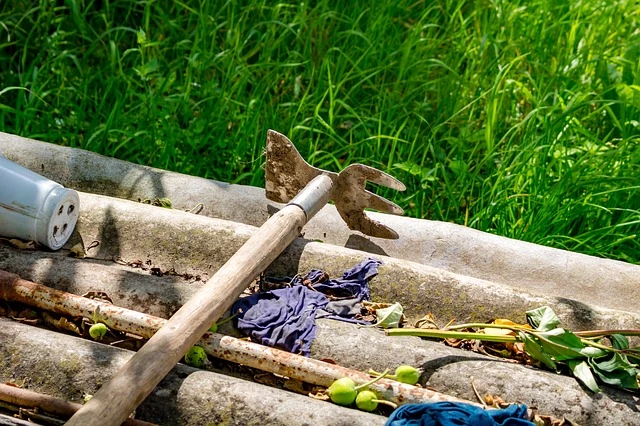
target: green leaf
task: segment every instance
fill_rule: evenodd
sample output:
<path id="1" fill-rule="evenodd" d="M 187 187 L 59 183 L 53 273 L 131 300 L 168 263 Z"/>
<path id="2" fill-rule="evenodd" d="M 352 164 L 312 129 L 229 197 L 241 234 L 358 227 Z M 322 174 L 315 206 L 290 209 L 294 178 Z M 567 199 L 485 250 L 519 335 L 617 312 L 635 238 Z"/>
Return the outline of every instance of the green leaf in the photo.
<path id="1" fill-rule="evenodd" d="M 619 334 L 613 334 L 609 336 L 608 336 L 610 340 L 613 347 L 613 348 L 621 350 L 625 350 L 629 348 L 629 342 L 626 336 Z"/>
<path id="2" fill-rule="evenodd" d="M 583 356 L 593 358 L 598 358 L 609 355 L 611 352 L 598 348 L 590 346 L 585 346 L 584 348 L 580 350 L 580 352 Z"/>
<path id="3" fill-rule="evenodd" d="M 594 371 L 602 381 L 608 384 L 628 389 L 638 389 L 638 383 L 637 376 L 639 372 L 632 363 L 631 365 L 625 355 L 616 353 L 610 359 L 599 362 L 590 358 L 589 363 Z"/>
<path id="4" fill-rule="evenodd" d="M 551 308 L 545 306 L 540 308 L 526 312 L 527 320 L 530 325 L 534 328 L 540 331 L 547 331 L 556 328 L 560 324 L 560 320 L 556 315 Z"/>
<path id="5" fill-rule="evenodd" d="M 142 45 L 146 43 L 147 41 L 147 39 L 145 31 L 142 29 L 140 29 L 136 31 L 137 39 L 137 43 L 140 45 Z"/>
<path id="6" fill-rule="evenodd" d="M 593 361 L 593 364 L 596 364 L 601 369 L 605 371 L 613 371 L 617 369 L 635 370 L 635 365 L 630 363 L 625 355 L 623 354 L 614 353 L 612 357 L 608 360 L 600 361 L 602 362 Z"/>
<path id="7" fill-rule="evenodd" d="M 580 338 L 571 332 L 561 328 L 556 328 L 545 332 L 534 333 L 539 340 L 540 344 L 546 353 L 551 356 L 557 361 L 561 361 L 571 359 L 584 357 L 581 351 L 584 349 L 584 345 L 580 339 Z"/>
<path id="8" fill-rule="evenodd" d="M 403 313 L 403 308 L 401 304 L 397 302 L 387 308 L 376 309 L 376 315 L 379 321 L 374 325 L 384 328 L 393 328 L 398 327 L 402 317 Z"/>
<path id="9" fill-rule="evenodd" d="M 587 362 L 583 361 L 571 360 L 573 361 L 568 361 L 569 368 L 570 368 L 574 376 L 580 380 L 587 388 L 594 392 L 599 392 L 601 391 L 595 380 L 595 379 Z"/>
<path id="10" fill-rule="evenodd" d="M 529 333 L 523 332 L 519 332 L 519 337 L 524 343 L 524 348 L 527 353 L 534 359 L 541 362 L 549 368 L 555 371 L 557 367 L 553 360 L 546 354 L 536 339 L 532 337 Z"/>

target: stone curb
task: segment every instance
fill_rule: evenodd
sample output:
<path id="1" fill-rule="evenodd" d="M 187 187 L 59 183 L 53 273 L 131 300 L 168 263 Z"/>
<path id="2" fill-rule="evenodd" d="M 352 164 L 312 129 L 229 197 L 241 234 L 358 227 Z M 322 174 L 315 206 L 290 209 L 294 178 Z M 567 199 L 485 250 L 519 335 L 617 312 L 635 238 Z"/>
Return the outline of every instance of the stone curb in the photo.
<path id="1" fill-rule="evenodd" d="M 137 409 L 137 418 L 164 425 L 223 424 L 228 425 L 333 425 L 338 426 L 361 425 L 385 425 L 385 417 L 342 407 L 301 395 L 218 373 L 200 370 L 178 364 Z M 0 380 L 24 383 L 26 388 L 81 403 L 84 394 L 92 394 L 118 370 L 134 354 L 129 351 L 0 318 Z"/>
<path id="2" fill-rule="evenodd" d="M 423 367 L 424 371 L 420 383 L 445 394 L 475 401 L 474 385 L 481 395 L 497 395 L 507 401 L 525 403 L 539 408 L 541 413 L 567 417 L 583 425 L 618 424 L 637 424 L 640 420 L 635 394 L 604 387 L 605 393 L 594 394 L 585 389 L 573 378 L 526 367 L 503 360 L 445 346 L 441 343 L 408 336 L 390 337 L 378 329 L 360 328 L 350 324 L 329 320 L 317 320 L 318 329 L 312 348 L 312 357 L 319 359 L 331 359 L 341 365 L 363 371 L 373 368 L 379 371 L 405 364 Z M 194 283 L 175 276 L 152 276 L 135 269 L 113 263 L 89 261 L 63 257 L 63 253 L 27 252 L 0 245 L 0 257 L 17 269 L 22 269 L 36 281 L 45 281 L 54 287 L 66 287 L 72 282 L 75 292 L 81 294 L 90 291 L 104 291 L 111 296 L 117 304 L 140 311 L 170 314 L 173 306 L 179 306 L 177 299 L 186 300 L 195 290 Z M 0 357 L 0 376 L 17 371 L 14 365 L 35 365 L 39 363 L 22 359 L 22 353 L 35 357 L 41 356 L 30 352 L 51 351 L 39 345 L 37 337 L 35 343 L 20 341 L 16 347 L 24 348 L 17 357 L 16 352 L 3 364 Z M 78 395 L 58 394 L 68 388 L 64 383 L 58 390 L 53 379 L 53 389 L 38 385 L 37 391 L 74 399 Z M 150 291 L 149 297 L 130 297 L 117 300 L 119 294 L 129 294 L 129 289 L 118 289 L 125 281 L 130 288 L 136 288 L 139 294 Z M 218 331 L 239 336 L 230 323 L 225 323 Z M 0 335 L 13 336 L 13 328 L 3 331 L 5 321 L 0 320 Z M 100 384 L 91 382 L 86 391 L 90 393 Z M 23 332 L 23 339 L 27 340 L 33 327 Z M 35 377 L 42 377 L 41 373 L 34 371 Z M 48 340 L 58 340 L 53 338 L 49 331 Z M 70 282 L 64 276 L 73 276 Z M 97 344 L 80 340 L 85 344 Z"/>
<path id="3" fill-rule="evenodd" d="M 460 274 L 509 285 L 516 290 L 575 300 L 580 303 L 597 305 L 613 309 L 637 311 L 640 301 L 640 267 L 622 262 L 602 259 L 496 236 L 454 224 L 371 213 L 372 217 L 395 229 L 401 237 L 394 241 L 368 238 L 347 229 L 332 205 L 324 208 L 304 229 L 306 238 L 424 264 Z M 134 200 L 168 197 L 177 209 L 189 210 L 201 203 L 205 206 L 201 214 L 259 227 L 279 206 L 264 199 L 264 189 L 219 182 L 155 169 L 101 156 L 87 151 L 53 145 L 0 132 L 0 154 L 70 188 Z"/>
<path id="4" fill-rule="evenodd" d="M 180 274 L 199 275 L 205 280 L 225 263 L 250 236 L 257 229 L 252 226 L 199 216 L 176 210 L 160 208 L 110 197 L 81 193 L 81 215 L 77 228 L 86 246 L 96 240 L 101 244 L 95 249 L 88 252 L 89 256 L 104 260 L 116 260 L 137 261 Z M 444 322 L 454 319 L 459 322 L 474 322 L 505 318 L 525 323 L 525 311 L 546 305 L 551 306 L 562 320 L 565 327 L 575 330 L 606 328 L 640 328 L 640 314 L 613 310 L 585 304 L 573 299 L 552 297 L 518 291 L 509 286 L 455 273 L 410 261 L 377 255 L 383 262 L 378 275 L 371 285 L 373 300 L 402 303 L 410 322 L 431 312 Z M 372 254 L 299 238 L 267 269 L 269 275 L 291 276 L 317 267 L 335 277 Z"/>

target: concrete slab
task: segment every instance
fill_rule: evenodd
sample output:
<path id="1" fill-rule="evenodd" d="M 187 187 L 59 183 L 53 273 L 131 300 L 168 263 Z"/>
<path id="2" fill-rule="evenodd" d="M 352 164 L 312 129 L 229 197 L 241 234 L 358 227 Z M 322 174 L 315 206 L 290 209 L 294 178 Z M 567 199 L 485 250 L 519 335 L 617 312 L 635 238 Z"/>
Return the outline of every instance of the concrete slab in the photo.
<path id="1" fill-rule="evenodd" d="M 248 425 L 330 425 L 341 426 L 360 425 L 365 426 L 384 425 L 386 418 L 382 416 L 361 412 L 310 398 L 306 396 L 263 385 L 240 378 L 192 368 L 179 363 L 136 410 L 136 418 L 164 425 L 224 424 L 241 426 Z M 92 394 L 132 356 L 133 352 L 0 318 L 0 380 L 23 383 L 27 389 L 81 403 L 85 394 Z"/>
<path id="2" fill-rule="evenodd" d="M 551 297 L 566 298 L 613 309 L 637 311 L 640 304 L 640 266 L 592 257 L 496 236 L 454 224 L 371 213 L 373 217 L 396 230 L 400 235 L 399 240 L 385 240 L 369 238 L 347 229 L 333 206 L 328 205 L 304 228 L 305 238 L 411 261 L 457 273 L 511 286 L 514 290 L 542 294 Z M 225 183 L 183 175 L 124 162 L 81 150 L 62 147 L 0 132 L 0 152 L 8 158 L 69 187 L 85 191 L 133 200 L 161 197 L 169 197 L 176 209 L 188 210 L 201 203 L 205 206 L 202 215 L 258 226 L 281 206 L 264 199 L 264 189 Z"/>

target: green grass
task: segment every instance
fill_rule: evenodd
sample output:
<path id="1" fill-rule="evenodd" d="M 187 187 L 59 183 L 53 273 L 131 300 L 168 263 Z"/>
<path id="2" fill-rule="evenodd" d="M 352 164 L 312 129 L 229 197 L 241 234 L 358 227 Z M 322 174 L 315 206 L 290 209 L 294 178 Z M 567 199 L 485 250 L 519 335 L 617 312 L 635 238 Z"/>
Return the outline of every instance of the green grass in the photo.
<path id="1" fill-rule="evenodd" d="M 599 256 L 638 262 L 640 221 L 640 35 L 637 29 L 639 10 L 632 1 L 488 0 L 295 2 L 245 1 L 93 0 L 17 0 L 0 2 L 0 130 L 89 150 L 143 164 L 220 180 L 259 186 L 263 184 L 262 157 L 266 129 L 272 128 L 289 135 L 312 165 L 336 171 L 353 162 L 363 162 L 391 173 L 407 183 L 407 193 L 380 192 L 405 208 L 409 216 L 454 222 L 492 233 Z"/>

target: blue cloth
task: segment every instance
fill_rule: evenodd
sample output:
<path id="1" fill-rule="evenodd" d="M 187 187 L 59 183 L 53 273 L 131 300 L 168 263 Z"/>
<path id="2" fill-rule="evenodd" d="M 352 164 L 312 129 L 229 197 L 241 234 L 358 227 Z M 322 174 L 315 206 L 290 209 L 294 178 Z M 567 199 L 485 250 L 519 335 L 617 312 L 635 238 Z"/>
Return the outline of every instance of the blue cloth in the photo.
<path id="1" fill-rule="evenodd" d="M 404 405 L 396 409 L 386 422 L 385 426 L 502 426 L 535 426 L 533 422 L 527 420 L 527 406 L 514 404 L 504 409 L 486 410 L 480 407 L 470 404 L 451 402 L 438 402 L 436 403 L 412 404 Z"/>
<path id="2" fill-rule="evenodd" d="M 303 277 L 297 276 L 290 280 L 291 287 L 283 288 L 255 294 L 238 300 L 233 306 L 231 311 L 232 315 L 237 314 L 237 328 L 261 344 L 309 356 L 311 344 L 316 333 L 315 318 L 319 312 L 326 317 L 350 321 L 354 321 L 353 316 L 359 312 L 359 303 L 363 300 L 370 300 L 368 281 L 376 275 L 381 262 L 374 259 L 368 259 L 344 272 L 340 279 L 329 279 L 322 270 L 313 270 Z"/>

